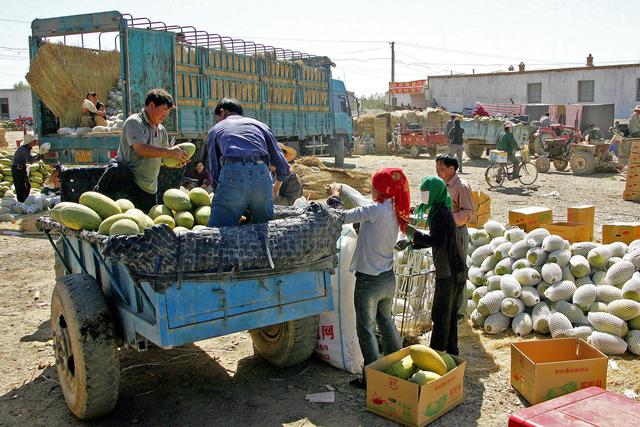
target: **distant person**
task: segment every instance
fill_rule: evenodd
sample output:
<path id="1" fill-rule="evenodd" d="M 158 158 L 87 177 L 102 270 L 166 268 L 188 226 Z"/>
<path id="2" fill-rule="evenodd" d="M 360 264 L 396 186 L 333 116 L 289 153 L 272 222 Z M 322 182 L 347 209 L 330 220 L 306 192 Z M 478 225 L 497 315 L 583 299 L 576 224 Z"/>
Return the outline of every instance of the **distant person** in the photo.
<path id="1" fill-rule="evenodd" d="M 447 138 L 448 144 L 451 144 L 451 140 L 449 136 L 450 129 L 451 130 L 454 126 L 454 121 L 456 120 L 456 116 L 457 115 L 453 114 L 450 116 L 450 120 L 446 123 L 445 130 L 445 135 Z"/>
<path id="2" fill-rule="evenodd" d="M 204 188 L 208 193 L 212 192 L 212 188 L 213 180 L 211 173 L 205 168 L 202 161 L 196 161 L 194 171 L 187 177 L 189 181 L 186 186 L 188 190 L 197 187 Z"/>
<path id="3" fill-rule="evenodd" d="M 438 103 L 436 99 L 435 98 L 431 100 L 430 107 L 435 109 L 436 108 L 438 107 Z"/>
<path id="4" fill-rule="evenodd" d="M 547 112 L 539 119 L 541 129 L 542 128 L 546 128 L 550 127 L 551 121 L 550 114 L 551 113 Z"/>
<path id="5" fill-rule="evenodd" d="M 634 109 L 634 111 L 629 120 L 628 124 L 628 128 L 629 136 L 635 138 L 640 136 L 640 105 L 637 105 Z"/>
<path id="6" fill-rule="evenodd" d="M 292 206 L 296 200 L 302 196 L 303 192 L 303 185 L 299 176 L 291 170 L 289 174 L 282 184 L 278 193 L 274 199 L 274 205 L 288 206 Z M 279 142 L 279 145 L 283 152 L 286 160 L 290 163 L 297 157 L 297 151 L 294 149 Z M 272 179 L 276 179 L 276 166 L 270 164 L 269 167 L 272 174 Z"/>
<path id="7" fill-rule="evenodd" d="M 483 117 L 487 117 L 491 115 L 488 113 L 480 102 L 475 102 L 475 107 L 471 115 L 471 117 L 479 116 Z"/>
<path id="8" fill-rule="evenodd" d="M 463 145 L 464 143 L 463 139 L 464 129 L 461 128 L 460 120 L 455 118 L 454 122 L 454 126 L 449 132 L 448 137 L 450 141 L 449 148 L 449 153 L 456 155 L 458 159 L 459 169 L 459 173 L 463 173 L 462 168 L 462 163 L 464 147 Z"/>
<path id="9" fill-rule="evenodd" d="M 81 110 L 81 126 L 84 127 L 106 126 L 107 125 L 105 117 L 106 113 L 97 109 L 98 98 L 96 92 L 87 92 L 86 98 L 83 102 Z"/>
<path id="10" fill-rule="evenodd" d="M 23 203 L 29 195 L 31 188 L 27 168 L 28 165 L 41 158 L 41 155 L 34 157 L 31 154 L 31 150 L 39 143 L 39 139 L 38 135 L 26 134 L 22 143 L 15 152 L 12 163 L 11 171 L 14 187 L 16 191 L 16 197 L 19 202 Z"/>
<path id="11" fill-rule="evenodd" d="M 508 157 L 508 161 L 513 164 L 513 176 L 515 177 L 519 176 L 519 161 L 515 154 L 519 149 L 518 145 L 511 131 L 512 125 L 511 123 L 506 123 L 503 132 L 498 136 L 497 145 L 497 149 L 507 152 Z"/>

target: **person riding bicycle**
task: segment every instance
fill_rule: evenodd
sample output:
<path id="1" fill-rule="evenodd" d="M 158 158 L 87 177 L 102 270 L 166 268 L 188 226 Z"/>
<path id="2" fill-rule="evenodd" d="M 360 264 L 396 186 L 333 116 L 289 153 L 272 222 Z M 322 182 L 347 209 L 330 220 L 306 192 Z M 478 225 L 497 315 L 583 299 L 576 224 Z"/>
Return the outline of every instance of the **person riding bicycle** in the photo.
<path id="1" fill-rule="evenodd" d="M 519 169 L 520 163 L 519 159 L 514 154 L 520 149 L 511 131 L 513 124 L 509 122 L 505 123 L 504 131 L 499 136 L 497 140 L 497 149 L 503 151 L 507 152 L 508 157 L 508 161 L 513 164 L 513 176 L 514 178 L 519 176 Z"/>

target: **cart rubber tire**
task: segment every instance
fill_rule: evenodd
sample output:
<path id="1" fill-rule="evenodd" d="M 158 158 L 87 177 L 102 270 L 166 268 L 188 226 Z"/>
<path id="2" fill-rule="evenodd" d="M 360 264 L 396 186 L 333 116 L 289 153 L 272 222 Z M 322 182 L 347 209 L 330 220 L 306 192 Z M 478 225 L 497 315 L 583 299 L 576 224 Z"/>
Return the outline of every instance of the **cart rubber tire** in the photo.
<path id="1" fill-rule="evenodd" d="M 253 342 L 255 352 L 276 367 L 290 367 L 305 361 L 311 356 L 316 346 L 317 340 L 318 316 L 312 316 L 304 318 L 290 321 L 262 328 L 250 330 L 250 334 Z"/>
<path id="2" fill-rule="evenodd" d="M 481 159 L 484 151 L 484 149 L 482 146 L 478 145 L 465 143 L 464 146 L 464 151 L 467 156 L 471 159 Z"/>
<path id="3" fill-rule="evenodd" d="M 572 172 L 576 175 L 585 175 L 593 173 L 595 169 L 595 162 L 593 156 L 589 154 L 580 152 L 572 155 L 570 162 Z"/>
<path id="4" fill-rule="evenodd" d="M 565 160 L 553 160 L 553 162 L 554 166 L 557 171 L 562 171 L 566 170 L 569 164 L 569 162 Z"/>
<path id="5" fill-rule="evenodd" d="M 539 156 L 535 161 L 535 165 L 539 173 L 547 173 L 550 169 L 551 162 L 547 156 Z"/>
<path id="6" fill-rule="evenodd" d="M 53 334 L 53 345 L 59 381 L 67 406 L 77 418 L 85 420 L 95 418 L 106 414 L 113 410 L 117 403 L 120 373 L 117 344 L 113 320 L 106 301 L 96 280 L 88 274 L 72 274 L 63 277 L 57 281 L 52 295 L 51 310 L 51 326 Z"/>
<path id="7" fill-rule="evenodd" d="M 409 150 L 410 156 L 414 158 L 418 158 L 420 154 L 420 148 L 416 145 L 412 145 Z"/>
<path id="8" fill-rule="evenodd" d="M 340 168 L 344 167 L 345 151 L 345 140 L 341 137 L 335 138 L 335 144 L 334 167 Z"/>

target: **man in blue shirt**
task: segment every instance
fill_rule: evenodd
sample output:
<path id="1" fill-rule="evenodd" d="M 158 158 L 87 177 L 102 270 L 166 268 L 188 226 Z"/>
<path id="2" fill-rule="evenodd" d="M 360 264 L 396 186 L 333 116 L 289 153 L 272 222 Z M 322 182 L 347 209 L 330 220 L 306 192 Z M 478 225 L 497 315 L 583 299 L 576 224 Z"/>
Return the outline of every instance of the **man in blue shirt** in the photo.
<path id="1" fill-rule="evenodd" d="M 217 105 L 214 111 L 216 123 L 208 134 L 209 167 L 213 178 L 214 197 L 212 202 L 211 213 L 208 225 L 214 227 L 238 225 L 242 216 L 246 216 L 251 223 L 263 223 L 273 219 L 273 200 L 278 194 L 282 183 L 289 174 L 290 167 L 271 130 L 265 123 L 244 116 L 241 104 L 236 99 L 224 98 Z M 274 166 L 276 179 L 273 183 L 268 165 Z"/>

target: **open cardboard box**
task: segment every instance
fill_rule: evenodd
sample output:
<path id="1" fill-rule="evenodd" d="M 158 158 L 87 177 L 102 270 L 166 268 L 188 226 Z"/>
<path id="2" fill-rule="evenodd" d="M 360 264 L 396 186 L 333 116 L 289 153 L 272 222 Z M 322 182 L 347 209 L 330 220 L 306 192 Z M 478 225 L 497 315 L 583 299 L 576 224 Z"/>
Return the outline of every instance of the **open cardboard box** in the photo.
<path id="1" fill-rule="evenodd" d="M 384 372 L 394 363 L 410 354 L 409 347 L 384 357 L 366 366 L 365 371 L 367 383 L 367 406 L 368 410 L 382 416 L 408 426 L 425 426 L 440 417 L 463 401 L 463 382 L 466 363 L 463 359 L 453 356 L 458 366 L 440 378 L 425 385 L 421 385 L 389 375 Z"/>
<path id="2" fill-rule="evenodd" d="M 606 381 L 608 358 L 601 352 L 581 339 L 573 338 L 560 338 L 545 340 L 533 340 L 514 343 L 511 346 L 511 385 L 532 405 L 582 389 L 594 386 L 606 388 Z"/>

